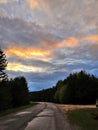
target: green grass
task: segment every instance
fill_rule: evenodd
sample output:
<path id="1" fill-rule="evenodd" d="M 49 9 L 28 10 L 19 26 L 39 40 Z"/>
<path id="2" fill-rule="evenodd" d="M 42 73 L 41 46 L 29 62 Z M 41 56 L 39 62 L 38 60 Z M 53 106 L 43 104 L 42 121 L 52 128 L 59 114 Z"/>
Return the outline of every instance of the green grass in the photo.
<path id="1" fill-rule="evenodd" d="M 31 103 L 31 104 L 24 106 L 19 107 L 6 110 L 0 112 L 0 117 L 3 116 L 7 115 L 8 114 L 14 113 L 25 109 L 28 108 L 32 107 L 38 104 L 39 103 Z"/>
<path id="2" fill-rule="evenodd" d="M 98 130 L 98 119 L 96 120 L 95 118 L 97 114 L 98 117 L 98 108 L 94 108 L 96 109 L 85 109 L 73 110 L 68 112 L 68 118 L 69 118 L 71 123 L 80 127 L 81 130 Z"/>

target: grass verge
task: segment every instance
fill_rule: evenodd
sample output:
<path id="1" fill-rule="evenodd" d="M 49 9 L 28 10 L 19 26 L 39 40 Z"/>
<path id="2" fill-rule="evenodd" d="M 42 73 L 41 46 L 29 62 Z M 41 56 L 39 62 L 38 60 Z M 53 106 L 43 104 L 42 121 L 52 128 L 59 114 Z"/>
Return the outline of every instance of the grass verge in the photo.
<path id="1" fill-rule="evenodd" d="M 31 103 L 31 104 L 19 107 L 10 109 L 3 111 L 0 112 L 0 117 L 3 116 L 4 116 L 8 114 L 14 113 L 25 109 L 28 108 L 32 107 L 38 104 L 39 103 Z"/>
<path id="2" fill-rule="evenodd" d="M 98 116 L 98 108 L 93 108 L 95 109 L 83 109 L 73 110 L 68 112 L 68 117 L 71 123 L 71 124 L 78 125 L 79 126 L 81 130 L 98 130 L 98 119 L 95 117 Z"/>

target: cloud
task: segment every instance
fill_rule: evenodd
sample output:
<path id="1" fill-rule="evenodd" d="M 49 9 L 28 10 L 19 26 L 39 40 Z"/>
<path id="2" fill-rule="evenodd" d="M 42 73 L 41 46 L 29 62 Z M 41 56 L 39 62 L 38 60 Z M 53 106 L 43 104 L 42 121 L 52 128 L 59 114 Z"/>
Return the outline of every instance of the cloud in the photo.
<path id="1" fill-rule="evenodd" d="M 76 38 L 70 37 L 72 38 L 67 38 L 58 42 L 56 42 L 49 40 L 44 40 L 46 41 L 43 40 L 41 44 L 43 45 L 41 46 L 51 49 L 53 49 L 67 47 L 74 47 L 78 45 L 78 39 Z"/>
<path id="2" fill-rule="evenodd" d="M 33 0 L 29 0 L 28 3 L 30 7 L 31 8 L 35 8 L 39 7 L 39 5 L 38 1 Z"/>
<path id="3" fill-rule="evenodd" d="M 74 47 L 78 45 L 79 40 L 76 38 L 73 37 L 63 40 L 63 42 L 61 42 L 62 46 L 65 45 L 67 47 Z"/>
<path id="4" fill-rule="evenodd" d="M 0 0 L 0 3 L 7 3 L 9 1 L 7 0 Z"/>
<path id="5" fill-rule="evenodd" d="M 43 58 L 44 60 L 44 58 L 49 56 L 50 54 L 51 56 L 51 51 L 42 49 L 41 48 L 37 48 L 30 46 L 32 47 L 23 47 L 14 46 L 7 48 L 7 50 L 5 50 L 5 52 L 9 58 L 9 56 L 14 56 L 12 55 L 23 58 L 32 59 L 33 57 L 38 58 Z"/>
<path id="6" fill-rule="evenodd" d="M 57 32 L 65 37 L 70 37 L 83 36 L 89 34 L 96 34 L 97 32 L 96 27 L 97 29 L 98 19 L 97 15 L 98 13 L 98 1 L 92 0 L 86 1 L 88 0 L 83 0 L 80 2 L 77 0 L 70 0 L 72 1 L 64 0 L 55 0 L 51 1 L 47 0 L 23 0 L 25 1 L 21 1 L 21 5 L 19 4 L 20 2 L 18 1 L 12 1 L 6 6 L 1 6 L 1 9 L 3 9 L 5 13 L 3 14 L 11 18 L 18 18 L 27 21 L 31 21 L 29 22 L 35 23 L 41 27 L 42 27 L 50 32 L 55 30 L 55 32 Z M 28 9 L 28 5 L 32 7 L 34 9 L 29 8 Z M 35 6 L 36 8 L 33 7 Z M 1 13 L 0 15 L 2 15 Z"/>
<path id="7" fill-rule="evenodd" d="M 98 41 L 98 35 L 91 35 L 93 36 L 88 36 L 82 39 L 92 41 L 95 41 L 93 42 Z"/>
<path id="8" fill-rule="evenodd" d="M 57 72 L 53 73 L 49 74 L 51 73 L 48 74 L 44 73 L 39 74 L 37 73 L 32 74 L 34 73 L 28 73 L 30 74 L 25 73 L 28 75 L 26 76 L 29 82 L 30 81 L 32 81 L 28 83 L 30 83 L 30 90 L 39 90 L 43 88 L 44 89 L 49 88 L 49 85 L 51 87 L 55 86 L 56 82 L 60 79 L 64 79 L 66 77 L 67 73 L 63 72 Z"/>
<path id="9" fill-rule="evenodd" d="M 75 70 L 85 69 L 89 72 L 97 73 L 94 72 L 97 71 L 98 65 L 98 6 L 98 0 L 82 0 L 81 2 L 78 0 L 52 0 L 54 1 L 46 0 L 9 0 L 7 4 L 7 0 L 0 1 L 0 48 L 2 48 L 6 54 L 9 63 L 7 69 L 8 74 L 12 77 L 23 75 L 26 77 L 29 83 L 30 87 L 33 86 L 35 90 L 41 89 L 43 85 L 43 87 L 49 87 L 57 81 L 57 80 L 65 78 L 67 75 Z"/>
<path id="10" fill-rule="evenodd" d="M 52 49 L 61 48 L 65 48 L 63 47 L 67 48 L 65 47 L 71 48 L 79 46 L 80 42 L 82 42 L 86 40 L 90 41 L 90 45 L 92 41 L 94 42 L 98 41 L 98 35 L 87 35 L 89 36 L 79 37 L 81 38 L 75 37 L 70 37 L 62 40 L 61 38 L 61 41 L 57 42 L 52 42 L 54 41 L 48 40 L 42 41 L 42 45 L 45 47 Z"/>
<path id="11" fill-rule="evenodd" d="M 46 12 L 42 12 L 45 13 L 49 14 L 50 12 L 49 6 L 46 1 L 40 0 L 28 0 L 30 1 L 27 0 L 29 7 L 32 9 L 40 10 L 41 12 L 40 8 L 41 9 Z"/>
<path id="12" fill-rule="evenodd" d="M 32 25 L 18 19 L 15 19 L 11 20 L 7 18 L 2 18 L 1 21 L 1 25 L 6 24 L 5 26 L 1 26 L 1 29 L 3 29 L 1 34 L 3 43 L 3 44 L 0 45 L 5 48 L 5 52 L 9 60 L 9 65 L 7 69 L 11 71 L 31 72 L 31 70 L 34 74 L 37 70 L 42 73 L 42 72 L 49 73 L 54 73 L 58 71 L 59 70 L 65 71 L 70 69 L 79 68 L 80 66 L 87 69 L 87 65 L 85 64 L 89 64 L 93 61 L 92 60 L 97 58 L 97 49 L 95 51 L 96 45 L 95 43 L 98 39 L 98 35 L 89 35 L 82 37 L 72 37 L 62 38 L 54 35 L 47 32 L 44 33 L 44 29 L 41 33 L 41 28 L 38 27 L 40 26 L 34 26 L 34 28 L 31 28 Z M 20 62 L 15 62 L 14 60 L 15 63 L 11 62 L 14 59 L 20 59 Z M 32 63 L 27 60 L 31 60 L 32 58 Z M 16 63 L 16 68 L 13 67 Z M 86 44 L 87 41 L 89 41 L 89 45 L 88 43 Z M 91 51 L 93 55 L 91 57 Z M 25 61 L 21 60 L 25 58 Z M 66 64 L 63 67 L 62 64 Z M 27 62 L 28 64 L 24 63 Z M 20 24 L 19 25 L 19 26 L 16 25 Z M 5 32 L 8 31 L 8 33 Z M 12 26 L 13 28 L 10 27 Z M 92 45 L 93 47 L 90 46 Z M 21 69 L 24 68 L 26 69 Z"/>
<path id="13" fill-rule="evenodd" d="M 18 71 L 23 72 L 32 72 L 32 73 L 36 72 L 41 73 L 41 72 L 45 72 L 45 70 L 44 69 L 40 67 L 36 67 L 32 65 L 32 66 L 23 65 L 22 63 L 12 63 L 10 62 L 7 67 L 8 72 L 9 71 L 11 71 L 20 72 Z"/>

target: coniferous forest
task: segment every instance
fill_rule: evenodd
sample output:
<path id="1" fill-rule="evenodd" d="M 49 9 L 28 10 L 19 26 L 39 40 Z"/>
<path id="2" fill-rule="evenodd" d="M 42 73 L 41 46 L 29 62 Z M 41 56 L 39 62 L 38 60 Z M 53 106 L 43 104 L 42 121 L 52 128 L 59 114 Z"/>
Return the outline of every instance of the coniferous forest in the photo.
<path id="1" fill-rule="evenodd" d="M 82 71 L 81 71 L 77 73 L 70 74 L 67 78 L 62 81 L 63 80 L 59 80 L 56 85 L 56 86 L 53 87 L 45 90 L 43 90 L 36 92 L 30 92 L 30 99 L 33 101 L 42 101 L 53 102 L 67 104 L 95 104 L 96 100 L 98 97 L 98 78 L 93 75 L 87 74 L 84 70 Z"/>

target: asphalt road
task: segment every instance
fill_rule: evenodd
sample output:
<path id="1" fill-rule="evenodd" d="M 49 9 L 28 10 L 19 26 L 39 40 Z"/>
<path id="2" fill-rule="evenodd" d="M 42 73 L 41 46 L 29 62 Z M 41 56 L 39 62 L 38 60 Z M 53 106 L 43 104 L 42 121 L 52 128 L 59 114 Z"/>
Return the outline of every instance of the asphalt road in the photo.
<path id="1" fill-rule="evenodd" d="M 68 118 L 67 120 L 66 115 L 64 115 L 56 105 L 51 103 L 39 103 L 39 104 L 31 108 L 24 110 L 23 111 L 8 115 L 0 118 L 0 130 L 73 130 L 69 123 L 68 122 Z"/>

